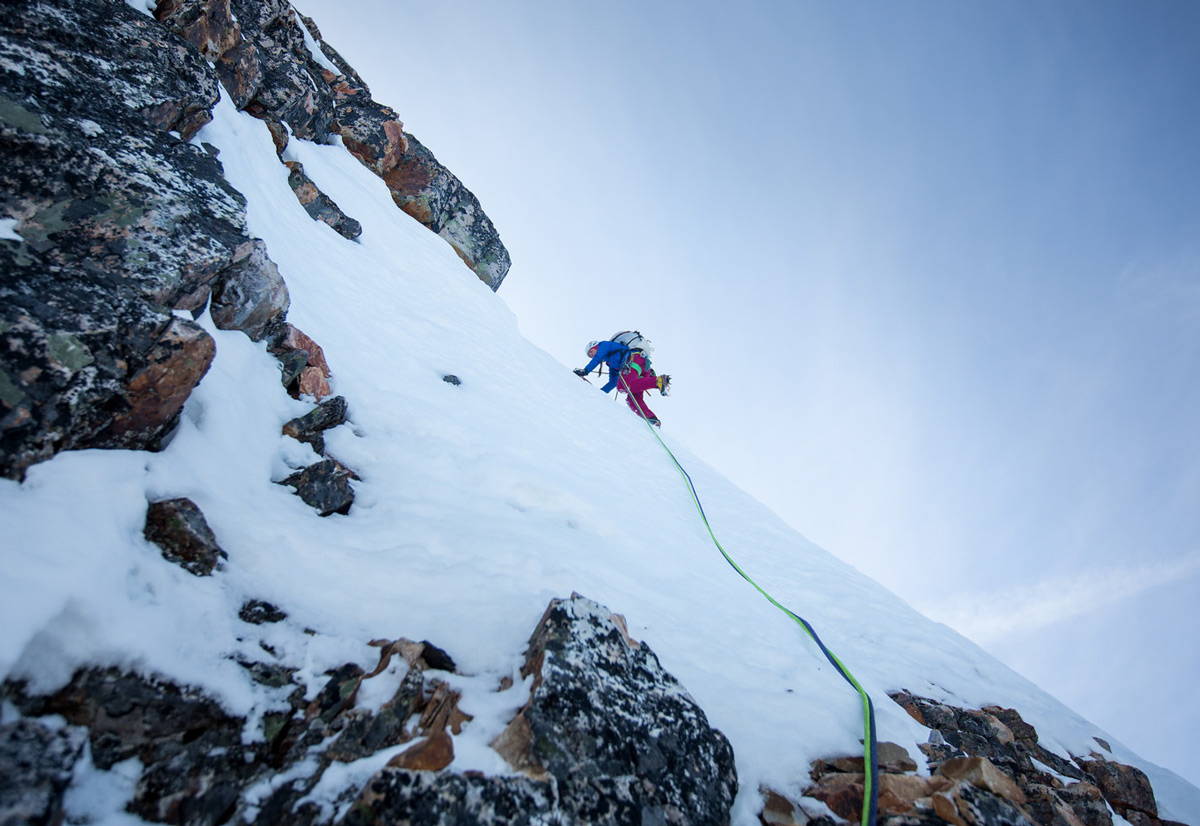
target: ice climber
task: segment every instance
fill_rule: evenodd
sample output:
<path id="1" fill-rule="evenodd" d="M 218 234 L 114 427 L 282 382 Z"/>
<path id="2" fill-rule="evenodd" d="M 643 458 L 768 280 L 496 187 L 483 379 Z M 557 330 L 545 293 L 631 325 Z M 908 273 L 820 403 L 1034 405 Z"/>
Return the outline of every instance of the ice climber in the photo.
<path id="1" fill-rule="evenodd" d="M 607 393 L 615 387 L 627 394 L 627 404 L 636 413 L 656 426 L 660 425 L 659 420 L 646 404 L 644 394 L 647 389 L 658 389 L 664 397 L 669 391 L 670 377 L 666 375 L 658 376 L 650 366 L 651 343 L 635 330 L 614 334 L 611 340 L 590 342 L 586 351 L 591 358 L 587 366 L 573 371 L 583 378 L 600 364 L 605 363 L 609 369 L 609 380 L 601 389 Z"/>

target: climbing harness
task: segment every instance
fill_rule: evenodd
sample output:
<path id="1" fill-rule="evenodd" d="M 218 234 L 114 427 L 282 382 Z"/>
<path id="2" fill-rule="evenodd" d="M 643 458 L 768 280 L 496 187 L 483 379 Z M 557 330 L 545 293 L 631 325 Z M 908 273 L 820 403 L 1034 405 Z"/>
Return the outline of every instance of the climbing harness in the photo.
<path id="1" fill-rule="evenodd" d="M 720 543 L 705 513 L 693 480 L 664 441 L 638 403 L 639 412 L 648 429 L 665 451 L 686 483 L 694 503 L 711 540 L 731 567 L 769 602 L 798 624 L 816 644 L 826 658 L 843 678 L 852 686 L 860 697 L 863 714 L 864 738 L 864 796 L 861 818 L 861 826 L 875 826 L 877 811 L 877 779 L 878 771 L 874 707 L 869 695 L 835 654 L 827 648 L 810 623 L 779 602 L 751 578 L 737 563 Z M 629 397 L 637 404 L 622 375 L 620 381 Z"/>

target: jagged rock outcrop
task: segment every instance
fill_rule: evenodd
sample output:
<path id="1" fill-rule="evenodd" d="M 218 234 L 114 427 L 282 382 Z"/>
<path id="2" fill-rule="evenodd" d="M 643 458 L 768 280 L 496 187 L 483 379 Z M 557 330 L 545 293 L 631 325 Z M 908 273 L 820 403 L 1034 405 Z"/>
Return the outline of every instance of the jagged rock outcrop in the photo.
<path id="1" fill-rule="evenodd" d="M 26 716 L 0 728 L 0 822 L 55 823 L 74 767 L 86 752 L 101 772 L 134 757 L 141 765 L 127 810 L 150 822 L 204 826 L 233 823 L 261 826 L 395 824 L 698 824 L 726 824 L 736 787 L 731 747 L 722 735 L 709 727 L 702 712 L 646 646 L 629 639 L 621 619 L 595 603 L 578 596 L 552 602 L 530 641 L 525 668 L 535 684 L 529 699 L 498 744 L 505 755 L 521 763 L 527 775 L 488 775 L 450 770 L 456 741 L 473 722 L 459 707 L 460 693 L 438 673 L 457 669 L 450 654 L 428 641 L 373 639 L 379 662 L 370 673 L 351 662 L 329 672 L 315 692 L 301 682 L 300 671 L 263 645 L 263 660 L 238 659 L 249 679 L 270 690 L 256 738 L 244 738 L 248 720 L 230 714 L 204 693 L 163 679 L 112 668 L 79 670 L 65 687 L 46 695 L 32 695 L 23 683 L 5 682 L 0 697 Z M 386 750 L 391 754 L 386 766 L 367 779 L 329 768 L 358 761 Z M 372 709 L 359 706 L 359 691 L 371 680 L 383 681 L 388 699 Z M 274 607 L 261 602 L 241 609 L 251 623 Z M 324 797 L 337 803 L 326 807 L 309 795 L 326 777 Z M 47 715 L 62 718 L 53 728 L 35 719 Z M 500 690 L 514 690 L 510 679 Z"/>
<path id="2" fill-rule="evenodd" d="M 27 467 L 65 449 L 94 447 L 158 449 L 170 433 L 186 399 L 207 370 L 216 350 L 212 338 L 190 319 L 173 316 L 172 310 L 199 311 L 215 293 L 217 317 L 257 338 L 282 323 L 287 294 L 261 243 L 246 234 L 244 198 L 228 184 L 214 155 L 186 141 L 210 118 L 220 86 L 215 71 L 193 47 L 119 0 L 19 0 L 5 6 L 5 27 L 0 33 L 0 150 L 7 160 L 0 170 L 0 218 L 10 222 L 12 236 L 0 241 L 0 474 L 20 479 Z"/>
<path id="3" fill-rule="evenodd" d="M 507 271 L 509 256 L 472 195 L 403 129 L 396 112 L 372 100 L 364 82 L 285 0 L 160 0 L 153 20 L 118 0 L 15 0 L 5 6 L 5 28 L 0 34 L 0 150 L 7 160 L 0 174 L 0 425 L 0 475 L 20 479 L 28 466 L 66 449 L 99 447 L 159 450 L 169 437 L 185 400 L 213 361 L 215 343 L 197 324 L 170 311 L 200 312 L 210 300 L 217 325 L 270 341 L 282 364 L 285 384 L 293 394 L 323 398 L 331 394 L 329 369 L 318 350 L 302 360 L 286 321 L 288 292 L 264 245 L 246 233 L 243 197 L 226 183 L 216 154 L 188 142 L 210 118 L 222 84 L 238 106 L 265 119 L 282 152 L 290 136 L 326 142 L 336 135 L 367 166 L 386 178 L 402 207 L 447 239 L 482 279 L 496 289 Z M 290 162 L 293 185 L 305 210 L 350 239 L 362 232 L 358 222 L 341 211 L 294 162 Z"/>
<path id="4" fill-rule="evenodd" d="M 63 449 L 85 447 L 156 447 L 171 427 L 192 386 L 203 376 L 214 353 L 211 338 L 192 322 L 173 317 L 167 309 L 197 307 L 246 237 L 242 197 L 225 182 L 216 159 L 168 131 L 187 138 L 207 120 L 219 87 L 210 69 L 193 50 L 173 38 L 163 39 L 159 26 L 122 3 L 19 0 L 6 4 L 0 54 L 0 218 L 10 219 L 16 239 L 0 239 L 0 473 L 19 479 L 26 467 Z"/>
<path id="5" fill-rule="evenodd" d="M 493 745 L 514 768 L 537 780 L 553 780 L 557 801 L 555 808 L 571 823 L 614 824 L 641 822 L 726 824 L 737 787 L 732 748 L 720 732 L 710 727 L 702 710 L 671 675 L 663 670 L 652 650 L 628 637 L 623 619 L 594 602 L 575 594 L 570 600 L 553 600 L 531 638 L 522 673 L 535 679 L 530 699 Z"/>
<path id="6" fill-rule="evenodd" d="M 401 208 L 447 241 L 464 262 L 486 283 L 497 289 L 511 265 L 510 257 L 490 220 L 483 211 L 474 195 L 448 170 L 438 162 L 431 152 L 412 135 L 408 135 L 408 149 L 395 166 L 383 174 L 393 199 Z"/>
<path id="7" fill-rule="evenodd" d="M 1035 728 L 1023 720 L 1017 710 L 998 707 L 963 709 L 901 691 L 891 695 L 918 723 L 931 729 L 928 742 L 920 744 L 930 775 L 915 775 L 916 765 L 902 748 L 892 743 L 879 743 L 878 821 L 887 826 L 921 826 L 925 824 L 951 824 L 955 826 L 1113 826 L 1110 807 L 1127 820 L 1139 826 L 1157 826 L 1171 822 L 1157 820 L 1157 807 L 1149 781 L 1139 769 L 1108 760 L 1095 753 L 1067 760 L 1040 745 Z M 865 794 L 862 756 L 815 760 L 805 796 L 825 804 L 838 818 L 857 823 Z M 775 790 L 763 789 L 764 806 L 759 819 L 769 826 L 834 825 L 828 816 L 808 817 L 802 801 L 793 801 Z"/>
<path id="8" fill-rule="evenodd" d="M 265 121 L 281 154 L 290 136 L 324 143 L 337 135 L 349 152 L 386 182 L 398 206 L 449 242 L 464 262 L 487 284 L 497 290 L 511 265 L 509 255 L 475 196 L 405 129 L 396 111 L 372 99 L 368 86 L 323 38 L 313 20 L 298 15 L 286 0 L 159 0 L 155 16 L 194 45 L 203 55 L 216 62 L 218 76 L 237 106 Z M 292 162 L 288 163 L 293 189 L 310 215 L 329 224 L 349 239 L 358 236 L 358 222 L 347 216 Z"/>

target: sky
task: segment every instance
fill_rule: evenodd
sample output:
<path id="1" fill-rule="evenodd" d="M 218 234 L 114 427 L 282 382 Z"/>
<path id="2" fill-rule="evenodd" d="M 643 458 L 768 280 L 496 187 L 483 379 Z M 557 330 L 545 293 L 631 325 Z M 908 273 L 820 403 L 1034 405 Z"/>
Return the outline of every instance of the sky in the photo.
<path id="1" fill-rule="evenodd" d="M 1194 687 L 1200 675 L 1200 336 L 1200 5 L 1190 2 L 655 2 L 297 0 L 373 90 L 478 197 L 514 258 L 500 292 L 525 336 L 568 366 L 582 366 L 586 341 L 636 327 L 656 342 L 655 367 L 673 377 L 671 397 L 653 403 L 665 429 L 800 531 L 934 618 L 953 626 L 1151 759 L 1200 784 L 1191 744 L 1200 731 Z"/>

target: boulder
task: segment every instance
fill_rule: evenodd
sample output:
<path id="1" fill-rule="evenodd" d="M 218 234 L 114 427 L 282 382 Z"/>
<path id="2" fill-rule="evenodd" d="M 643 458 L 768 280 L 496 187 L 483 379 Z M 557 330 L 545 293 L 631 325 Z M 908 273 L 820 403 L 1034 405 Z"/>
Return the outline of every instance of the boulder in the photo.
<path id="1" fill-rule="evenodd" d="M 158 0 L 154 13 L 155 18 L 169 27 L 194 46 L 207 61 L 215 61 L 240 41 L 239 30 L 230 10 L 229 0 Z"/>
<path id="2" fill-rule="evenodd" d="M 552 601 L 529 642 L 523 673 L 534 677 L 530 699 L 492 745 L 514 768 L 537 780 L 554 777 L 561 816 L 569 821 L 602 824 L 675 821 L 682 811 L 695 823 L 727 823 L 737 783 L 731 746 L 722 734 L 709 726 L 705 715 L 645 644 L 632 645 L 611 611 L 576 594 L 569 599 Z"/>
<path id="3" fill-rule="evenodd" d="M 37 721 L 22 719 L 0 727 L 0 824 L 28 824 L 32 826 L 51 826 L 63 822 L 62 801 L 64 792 L 71 778 L 73 768 L 87 739 L 85 730 L 73 727 L 51 728 Z"/>
<path id="4" fill-rule="evenodd" d="M 173 425 L 191 392 L 207 372 L 215 355 L 215 343 L 209 334 L 192 321 L 173 317 L 146 355 L 141 368 L 132 373 L 119 396 L 122 405 L 112 412 L 112 419 L 92 441 L 99 446 L 122 447 L 155 446 Z"/>
<path id="5" fill-rule="evenodd" d="M 212 294 L 210 310 L 213 321 L 218 328 L 242 330 L 255 342 L 262 339 L 281 324 L 291 302 L 286 285 L 276 266 L 267 255 L 265 244 L 258 238 L 239 246 L 230 266 L 222 272 Z"/>
<path id="6" fill-rule="evenodd" d="M 1018 805 L 1025 803 L 1025 796 L 1014 780 L 1004 773 L 986 758 L 979 757 L 954 758 L 943 763 L 939 768 L 937 773 L 955 782 L 964 781 L 1002 797 Z"/>
<path id="7" fill-rule="evenodd" d="M 210 575 L 227 555 L 220 547 L 202 512 L 194 502 L 185 497 L 150 503 L 147 511 L 144 533 L 147 540 L 159 546 L 163 557 L 198 576 Z"/>
<path id="8" fill-rule="evenodd" d="M 1145 813 L 1153 818 L 1157 818 L 1157 807 L 1155 797 L 1148 777 L 1139 769 L 1094 755 L 1094 759 L 1077 758 L 1076 762 L 1100 790 L 1104 797 L 1117 812 L 1128 818 L 1127 812 L 1132 811 Z"/>

